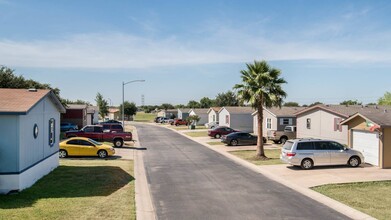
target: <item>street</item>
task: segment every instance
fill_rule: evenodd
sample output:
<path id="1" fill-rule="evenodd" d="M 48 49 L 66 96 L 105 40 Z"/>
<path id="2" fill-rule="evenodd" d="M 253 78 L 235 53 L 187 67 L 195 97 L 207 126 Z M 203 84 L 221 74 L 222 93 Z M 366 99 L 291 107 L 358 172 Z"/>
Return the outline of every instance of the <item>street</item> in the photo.
<path id="1" fill-rule="evenodd" d="M 147 177 L 156 213 L 158 219 L 348 219 L 347 217 L 297 192 L 248 169 L 213 151 L 170 130 L 156 126 L 137 123 L 140 145 L 145 148 L 144 159 Z"/>

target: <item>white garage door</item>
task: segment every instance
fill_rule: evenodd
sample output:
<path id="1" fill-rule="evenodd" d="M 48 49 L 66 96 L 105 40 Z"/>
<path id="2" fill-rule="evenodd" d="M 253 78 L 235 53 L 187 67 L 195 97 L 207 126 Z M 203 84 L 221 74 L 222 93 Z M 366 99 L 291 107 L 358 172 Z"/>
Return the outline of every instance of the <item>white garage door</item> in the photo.
<path id="1" fill-rule="evenodd" d="M 365 162 L 374 165 L 379 166 L 379 139 L 377 133 L 372 133 L 360 131 L 353 131 L 353 149 L 360 150 L 363 154 L 365 158 Z"/>

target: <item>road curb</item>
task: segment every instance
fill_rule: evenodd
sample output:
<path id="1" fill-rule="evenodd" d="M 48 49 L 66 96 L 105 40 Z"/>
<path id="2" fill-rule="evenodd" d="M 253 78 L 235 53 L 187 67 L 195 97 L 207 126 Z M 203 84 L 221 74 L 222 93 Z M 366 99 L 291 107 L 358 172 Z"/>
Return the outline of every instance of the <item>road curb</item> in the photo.
<path id="1" fill-rule="evenodd" d="M 353 219 L 360 220 L 370 220 L 377 219 L 366 214 L 337 201 L 317 192 L 305 187 L 300 186 L 292 183 L 270 172 L 263 170 L 261 167 L 240 158 L 220 149 L 215 148 L 176 130 L 168 127 L 162 126 L 158 126 L 174 131 L 179 134 L 204 146 L 216 152 L 221 154 L 235 162 L 241 165 L 265 176 L 270 179 L 280 183 L 308 197 L 325 205 L 346 216 Z"/>

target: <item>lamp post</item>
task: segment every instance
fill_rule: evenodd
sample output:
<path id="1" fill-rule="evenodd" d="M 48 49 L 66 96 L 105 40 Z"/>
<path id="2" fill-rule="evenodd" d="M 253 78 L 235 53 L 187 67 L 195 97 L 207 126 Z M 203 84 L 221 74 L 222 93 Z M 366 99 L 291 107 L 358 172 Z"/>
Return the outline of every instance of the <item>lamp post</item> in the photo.
<path id="1" fill-rule="evenodd" d="M 132 80 L 134 81 L 125 82 L 127 83 L 123 82 L 122 83 L 122 125 L 125 126 L 124 123 L 124 86 L 127 84 L 135 82 L 145 82 L 145 80 Z"/>

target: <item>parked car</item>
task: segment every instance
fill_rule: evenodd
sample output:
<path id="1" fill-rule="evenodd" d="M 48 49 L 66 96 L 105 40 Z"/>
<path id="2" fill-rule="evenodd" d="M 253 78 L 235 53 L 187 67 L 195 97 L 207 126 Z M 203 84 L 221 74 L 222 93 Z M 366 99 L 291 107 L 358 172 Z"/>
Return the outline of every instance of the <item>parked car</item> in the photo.
<path id="1" fill-rule="evenodd" d="M 160 121 L 161 117 L 155 117 L 154 122 L 156 123 L 160 123 Z"/>
<path id="2" fill-rule="evenodd" d="M 251 134 L 247 132 L 235 132 L 227 135 L 223 135 L 221 138 L 221 142 L 222 142 L 228 145 L 234 145 L 232 146 L 243 145 L 256 145 L 258 137 Z M 266 142 L 266 138 L 264 136 L 263 139 L 264 143 Z"/>
<path id="3" fill-rule="evenodd" d="M 283 144 L 288 140 L 292 139 L 296 139 L 296 126 L 286 126 L 284 129 L 284 131 L 280 131 L 270 130 L 267 132 L 267 139 L 272 141 L 277 144 L 277 143 L 281 143 Z"/>
<path id="4" fill-rule="evenodd" d="M 124 130 L 123 126 L 121 124 L 113 123 L 104 123 L 106 124 L 102 124 L 103 130 L 103 131 L 118 132 L 123 132 Z"/>
<path id="5" fill-rule="evenodd" d="M 122 124 L 122 122 L 115 120 L 108 120 L 106 121 L 98 123 L 100 124 Z"/>
<path id="6" fill-rule="evenodd" d="M 169 119 L 170 118 L 162 117 L 158 120 L 158 123 L 168 123 Z"/>
<path id="7" fill-rule="evenodd" d="M 214 122 L 207 123 L 206 122 L 205 127 L 209 129 L 213 129 L 219 126 L 219 122 L 214 121 Z"/>
<path id="8" fill-rule="evenodd" d="M 101 158 L 105 158 L 105 157 L 114 155 L 115 151 L 113 147 L 93 140 L 88 138 L 80 137 L 75 137 L 73 138 L 67 139 L 59 143 L 59 156 L 60 158 L 64 158 L 68 156 L 97 156 Z"/>
<path id="9" fill-rule="evenodd" d="M 131 141 L 132 139 L 132 133 L 130 132 L 116 132 L 104 131 L 103 129 L 103 125 L 87 125 L 80 130 L 78 131 L 69 131 L 65 133 L 66 138 L 77 137 L 85 137 L 90 138 L 97 141 L 104 141 L 113 142 L 114 146 L 117 147 L 122 147 L 125 140 L 126 141 Z"/>
<path id="10" fill-rule="evenodd" d="M 216 138 L 220 138 L 222 135 L 226 135 L 234 132 L 238 132 L 238 131 L 228 127 L 222 126 L 209 130 L 208 131 L 208 136 Z"/>
<path id="11" fill-rule="evenodd" d="M 284 162 L 296 166 L 300 166 L 304 169 L 310 169 L 315 166 L 338 165 L 349 165 L 353 167 L 358 167 L 362 163 L 364 163 L 364 158 L 363 154 L 359 151 L 349 148 L 348 148 L 337 142 L 329 140 L 313 139 L 295 139 L 293 140 L 288 140 L 283 146 L 281 150 L 280 159 Z"/>
<path id="12" fill-rule="evenodd" d="M 188 123 L 186 120 L 179 119 L 175 119 L 172 123 L 171 121 L 171 125 L 176 125 L 174 126 L 182 125 L 186 125 L 187 127 Z"/>
<path id="13" fill-rule="evenodd" d="M 72 123 L 64 122 L 60 124 L 60 128 L 61 132 L 73 130 L 78 130 L 78 126 Z"/>

